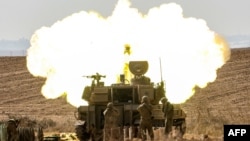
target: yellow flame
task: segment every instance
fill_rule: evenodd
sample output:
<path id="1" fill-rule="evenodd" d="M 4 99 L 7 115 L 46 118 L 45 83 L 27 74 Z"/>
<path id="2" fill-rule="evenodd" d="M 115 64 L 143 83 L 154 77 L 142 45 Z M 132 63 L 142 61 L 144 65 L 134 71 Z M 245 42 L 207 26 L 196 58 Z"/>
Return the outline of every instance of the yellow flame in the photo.
<path id="1" fill-rule="evenodd" d="M 174 3 L 165 4 L 151 9 L 144 15 L 134 8 L 130 8 L 130 2 L 126 0 L 119 0 L 111 16 L 105 18 L 97 13 L 83 11 L 74 14 L 56 23 L 50 27 L 42 27 L 35 32 L 30 41 L 32 46 L 28 49 L 27 60 L 27 67 L 32 75 L 48 78 L 42 89 L 42 94 L 47 98 L 57 98 L 66 92 L 68 102 L 74 106 L 85 105 L 87 104 L 81 97 L 84 86 L 89 85 L 91 81 L 81 76 L 91 75 L 97 72 L 106 76 L 104 84 L 109 85 L 117 80 L 116 76 L 120 74 L 123 68 L 124 62 L 124 46 L 128 44 L 131 46 L 130 60 L 147 60 L 149 63 L 149 69 L 146 75 L 150 77 L 153 82 L 157 82 L 161 81 L 159 58 L 161 58 L 162 70 L 162 74 L 163 78 L 166 83 L 166 95 L 171 102 L 176 103 L 180 103 L 184 102 L 193 95 L 195 86 L 203 88 L 210 82 L 213 82 L 216 78 L 216 71 L 230 58 L 230 50 L 225 41 L 219 36 L 208 28 L 204 20 L 190 17 L 185 19 L 182 14 L 182 8 L 178 5 Z"/>

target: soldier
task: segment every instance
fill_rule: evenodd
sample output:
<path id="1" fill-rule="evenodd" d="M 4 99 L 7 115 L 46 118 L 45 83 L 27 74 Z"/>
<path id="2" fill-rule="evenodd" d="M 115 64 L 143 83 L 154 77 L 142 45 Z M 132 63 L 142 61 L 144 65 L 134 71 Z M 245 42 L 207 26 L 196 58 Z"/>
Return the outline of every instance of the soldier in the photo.
<path id="1" fill-rule="evenodd" d="M 78 139 L 80 140 L 78 141 L 88 141 L 90 138 L 90 134 L 87 130 L 87 123 L 84 121 L 77 121 L 75 125 L 76 126 L 75 129 L 76 134 Z"/>
<path id="2" fill-rule="evenodd" d="M 141 117 L 140 120 L 140 128 L 142 139 L 142 141 L 146 141 L 146 136 L 148 130 L 149 137 L 150 135 L 151 140 L 154 140 L 154 136 L 152 124 L 152 107 L 149 101 L 149 98 L 147 96 L 143 96 L 142 99 L 141 103 L 137 109 L 139 112 Z"/>
<path id="3" fill-rule="evenodd" d="M 7 123 L 7 141 L 18 141 L 18 133 L 17 129 L 18 125 L 18 121 L 14 119 L 9 119 Z"/>
<path id="4" fill-rule="evenodd" d="M 162 105 L 163 103 L 162 112 L 164 113 L 165 121 L 165 134 L 167 135 L 171 132 L 173 124 L 173 120 L 174 108 L 172 104 L 170 103 L 166 97 L 163 97 L 161 100 Z"/>
<path id="5" fill-rule="evenodd" d="M 104 115 L 105 120 L 104 127 L 104 141 L 108 141 L 112 140 L 111 137 L 111 132 L 112 128 L 118 127 L 117 126 L 117 119 L 119 115 L 119 111 L 114 107 L 112 102 L 109 102 L 107 105 L 107 107 L 103 113 Z"/>

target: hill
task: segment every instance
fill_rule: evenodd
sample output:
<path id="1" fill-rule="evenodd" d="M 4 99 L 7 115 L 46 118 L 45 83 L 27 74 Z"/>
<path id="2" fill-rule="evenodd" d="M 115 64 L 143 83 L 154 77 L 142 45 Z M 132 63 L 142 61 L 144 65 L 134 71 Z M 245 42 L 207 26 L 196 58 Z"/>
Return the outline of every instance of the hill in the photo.
<path id="1" fill-rule="evenodd" d="M 214 82 L 209 84 L 206 88 L 201 89 L 197 88 L 194 96 L 189 99 L 183 106 L 188 115 L 187 122 L 189 131 L 196 133 L 205 133 L 210 134 L 223 135 L 223 124 L 250 124 L 250 119 L 248 118 L 250 115 L 249 109 L 250 105 L 250 99 L 249 95 L 250 89 L 250 48 L 240 48 L 238 49 L 231 49 L 231 57 L 229 61 L 221 68 L 217 72 L 217 78 Z"/>
<path id="2" fill-rule="evenodd" d="M 217 74 L 217 78 L 215 82 L 211 83 L 205 88 L 201 89 L 197 88 L 195 94 L 186 102 L 182 106 L 187 115 L 187 132 L 198 134 L 211 134 L 217 136 L 222 136 L 223 128 L 223 124 L 250 124 L 250 119 L 248 118 L 250 114 L 249 110 L 250 104 L 249 92 L 250 88 L 250 48 L 238 48 L 231 50 L 231 58 L 223 67 L 218 70 Z M 41 93 L 41 88 L 45 80 L 44 78 L 34 77 L 28 71 L 26 65 L 26 57 L 0 57 L 0 95 L 1 99 L 0 104 L 0 120 L 5 120 L 10 117 L 29 117 L 30 119 L 39 120 L 50 119 L 56 122 L 59 128 L 63 127 L 59 130 L 66 130 L 65 128 L 68 124 L 68 130 L 72 130 L 75 122 L 74 113 L 76 108 L 67 103 L 63 97 L 53 100 L 44 98 Z"/>
<path id="3" fill-rule="evenodd" d="M 44 78 L 35 77 L 31 75 L 27 69 L 26 64 L 26 57 L 0 57 L 0 95 L 1 99 L 0 104 L 0 121 L 5 120 L 11 117 L 20 118 L 28 118 L 33 121 L 40 121 L 47 122 L 52 120 L 58 124 L 58 126 L 64 126 L 68 124 L 72 126 L 67 129 L 62 128 L 62 130 L 72 130 L 75 121 L 74 114 L 76 108 L 67 103 L 65 99 L 61 97 L 57 99 L 46 99 L 41 93 L 41 88 L 45 81 Z"/>

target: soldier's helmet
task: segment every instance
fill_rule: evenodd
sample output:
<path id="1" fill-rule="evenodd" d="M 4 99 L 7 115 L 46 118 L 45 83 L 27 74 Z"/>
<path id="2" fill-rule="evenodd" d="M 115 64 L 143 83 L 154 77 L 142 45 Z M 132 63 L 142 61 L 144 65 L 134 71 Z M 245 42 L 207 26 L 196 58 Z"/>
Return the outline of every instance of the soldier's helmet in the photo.
<path id="1" fill-rule="evenodd" d="M 164 103 L 168 101 L 169 100 L 165 97 L 162 97 L 160 101 L 162 102 L 160 103 Z"/>
<path id="2" fill-rule="evenodd" d="M 141 102 L 142 103 L 149 103 L 149 99 L 148 96 L 143 96 Z"/>
<path id="3" fill-rule="evenodd" d="M 16 122 L 18 121 L 14 119 L 10 119 L 9 118 L 8 123 L 12 123 L 16 125 L 19 124 Z"/>
<path id="4" fill-rule="evenodd" d="M 17 126 L 18 128 L 18 120 L 13 119 L 9 119 L 7 123 L 8 123 L 8 127 L 10 125 L 14 125 L 16 129 Z"/>
<path id="5" fill-rule="evenodd" d="M 107 108 L 113 108 L 113 104 L 114 103 L 110 102 L 107 104 Z"/>

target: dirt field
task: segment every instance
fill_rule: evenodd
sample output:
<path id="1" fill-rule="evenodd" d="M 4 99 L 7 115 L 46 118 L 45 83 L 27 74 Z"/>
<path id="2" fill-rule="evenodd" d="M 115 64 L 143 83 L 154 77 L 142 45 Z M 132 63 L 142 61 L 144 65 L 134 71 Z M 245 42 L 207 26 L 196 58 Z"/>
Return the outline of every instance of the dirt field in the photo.
<path id="1" fill-rule="evenodd" d="M 241 49 L 233 49 L 231 53 L 231 58 L 218 72 L 218 76 L 215 82 L 209 84 L 206 88 L 202 89 L 197 88 L 195 95 L 186 102 L 182 106 L 187 115 L 187 131 L 186 138 L 199 138 L 204 134 L 218 138 L 222 138 L 223 134 L 223 124 L 250 124 L 250 118 L 249 120 L 250 113 L 249 109 L 250 105 L 250 99 L 249 95 L 250 87 L 250 48 L 243 48 Z M 74 112 L 76 108 L 67 103 L 63 97 L 52 100 L 46 99 L 42 96 L 40 90 L 46 79 L 34 77 L 29 73 L 26 67 L 26 57 L 0 57 L 0 114 L 0 120 L 6 120 L 11 117 L 26 119 L 28 119 L 29 124 L 41 124 L 46 127 L 44 132 L 54 132 L 58 133 L 69 132 L 74 132 L 74 122 L 75 124 Z"/>

